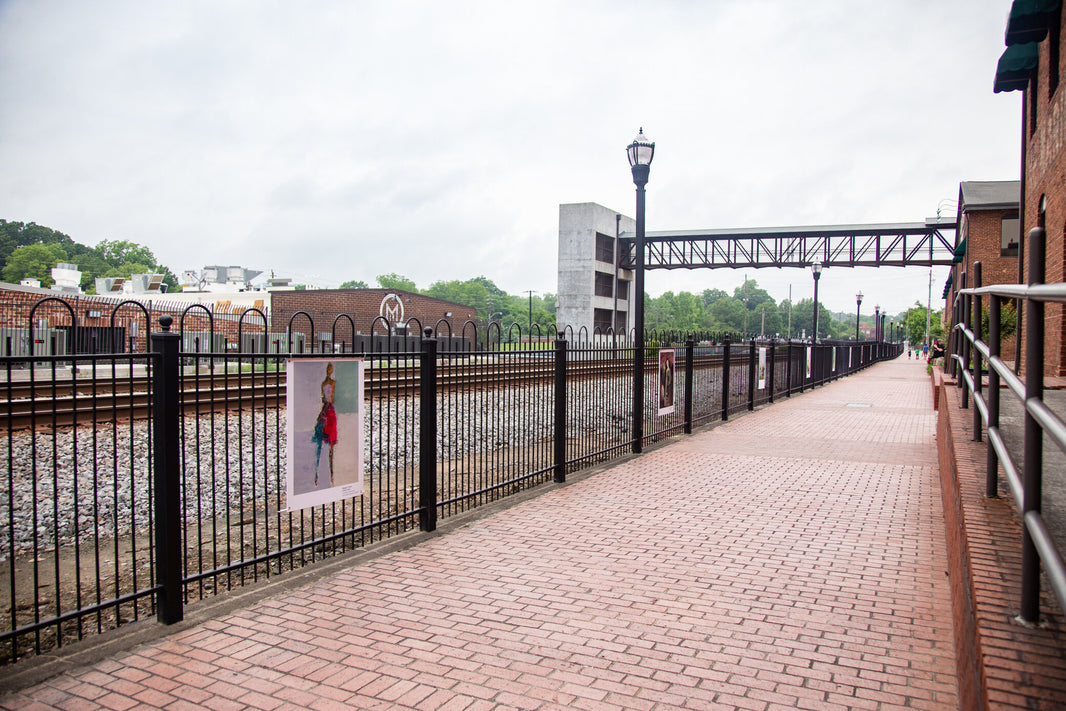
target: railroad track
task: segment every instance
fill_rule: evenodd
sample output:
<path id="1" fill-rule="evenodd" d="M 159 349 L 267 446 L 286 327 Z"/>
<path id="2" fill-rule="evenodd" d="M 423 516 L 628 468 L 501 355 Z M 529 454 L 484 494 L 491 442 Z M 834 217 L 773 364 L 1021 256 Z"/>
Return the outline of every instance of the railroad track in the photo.
<path id="1" fill-rule="evenodd" d="M 149 378 L 142 375 L 119 377 L 95 377 L 80 375 L 74 378 L 20 380 L 0 384 L 0 428 L 10 430 L 145 419 L 150 416 L 151 394 Z M 254 373 L 226 372 L 183 374 L 180 385 L 183 412 L 187 416 L 247 408 L 268 409 L 285 406 L 286 378 L 284 370 Z M 522 383 L 530 384 L 554 379 L 554 362 L 546 358 L 543 362 L 497 363 L 489 365 L 478 363 L 444 363 L 438 366 L 437 383 L 439 390 L 500 388 Z M 418 367 L 367 367 L 364 388 L 365 396 L 371 398 L 412 396 L 417 393 L 421 382 Z M 632 375 L 632 361 L 613 359 L 607 360 L 570 361 L 567 365 L 567 379 Z M 720 357 L 699 356 L 696 365 L 706 367 L 721 363 Z M 648 361 L 644 371 L 653 373 L 658 364 Z"/>

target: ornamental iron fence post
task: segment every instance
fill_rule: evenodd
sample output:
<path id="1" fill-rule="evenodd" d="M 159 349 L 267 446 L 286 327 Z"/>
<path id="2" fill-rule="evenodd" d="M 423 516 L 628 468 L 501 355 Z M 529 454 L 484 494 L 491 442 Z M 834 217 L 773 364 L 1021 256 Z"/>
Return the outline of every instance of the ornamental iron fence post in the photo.
<path id="1" fill-rule="evenodd" d="M 419 481 L 419 529 L 428 532 L 436 530 L 437 520 L 437 381 L 437 341 L 432 328 L 426 327 L 421 345 L 420 366 Z"/>
<path id="2" fill-rule="evenodd" d="M 775 374 L 775 342 L 771 340 L 768 349 L 768 361 L 767 384 L 769 403 L 773 404 L 774 400 Z"/>
<path id="3" fill-rule="evenodd" d="M 553 480 L 558 483 L 563 483 L 566 479 L 566 423 L 567 403 L 566 370 L 568 342 L 564 338 L 558 337 L 555 342 L 554 375 L 554 412 L 553 435 Z"/>
<path id="4" fill-rule="evenodd" d="M 730 337 L 727 333 L 724 339 L 722 369 L 723 367 L 722 382 L 722 410 L 721 419 L 724 421 L 728 420 L 729 400 L 730 383 L 731 347 Z"/>
<path id="5" fill-rule="evenodd" d="M 756 378 L 756 343 L 753 336 L 750 341 L 748 360 L 748 402 L 747 404 L 749 412 L 754 410 L 754 405 Z"/>
<path id="6" fill-rule="evenodd" d="M 693 338 L 687 338 L 685 345 L 685 389 L 684 412 L 684 425 L 683 430 L 685 434 L 692 434 L 693 385 L 694 383 L 694 352 L 695 342 Z"/>
<path id="7" fill-rule="evenodd" d="M 183 620 L 182 572 L 183 568 L 181 522 L 179 436 L 180 404 L 179 396 L 180 336 L 170 331 L 173 321 L 171 315 L 163 315 L 158 319 L 162 330 L 151 334 L 152 351 L 160 355 L 153 374 L 153 441 L 154 495 L 157 603 L 157 621 L 168 625 Z"/>
<path id="8" fill-rule="evenodd" d="M 793 345 L 790 337 L 787 344 L 786 373 L 786 397 L 790 398 L 792 393 L 793 381 Z"/>

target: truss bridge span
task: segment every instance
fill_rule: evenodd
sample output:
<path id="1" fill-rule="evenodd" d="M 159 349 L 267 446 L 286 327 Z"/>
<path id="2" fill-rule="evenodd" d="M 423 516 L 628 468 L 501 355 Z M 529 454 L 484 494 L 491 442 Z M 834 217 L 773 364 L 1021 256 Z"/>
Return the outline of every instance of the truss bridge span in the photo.
<path id="1" fill-rule="evenodd" d="M 951 265 L 954 259 L 956 223 L 954 218 L 929 218 L 923 222 L 766 228 L 667 231 L 647 232 L 644 238 L 645 252 L 644 269 L 806 267 L 816 260 L 827 266 L 862 267 Z M 633 231 L 619 234 L 621 242 L 621 267 L 631 269 L 636 267 L 635 238 Z"/>

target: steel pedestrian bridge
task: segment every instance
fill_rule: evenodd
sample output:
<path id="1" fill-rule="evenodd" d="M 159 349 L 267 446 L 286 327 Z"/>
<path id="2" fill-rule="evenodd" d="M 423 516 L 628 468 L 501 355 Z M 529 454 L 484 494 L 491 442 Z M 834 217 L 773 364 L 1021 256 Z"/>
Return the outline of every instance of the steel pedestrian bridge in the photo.
<path id="1" fill-rule="evenodd" d="M 645 269 L 806 267 L 818 259 L 825 266 L 859 267 L 952 265 L 954 256 L 957 225 L 954 218 L 927 218 L 924 222 L 765 228 L 666 231 L 648 232 L 645 236 Z M 636 266 L 634 232 L 623 232 L 619 237 L 623 244 L 621 267 L 632 269 Z"/>

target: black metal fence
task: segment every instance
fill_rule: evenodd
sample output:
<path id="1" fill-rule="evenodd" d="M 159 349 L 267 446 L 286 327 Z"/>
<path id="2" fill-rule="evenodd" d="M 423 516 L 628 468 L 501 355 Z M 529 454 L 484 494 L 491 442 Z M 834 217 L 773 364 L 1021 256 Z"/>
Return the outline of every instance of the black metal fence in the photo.
<path id="1" fill-rule="evenodd" d="M 1061 452 L 1066 453 L 1066 425 L 1061 417 L 1048 408 L 1044 395 L 1045 303 L 1066 303 L 1066 283 L 1046 284 L 1046 233 L 1039 226 L 1028 233 L 1029 261 L 1028 284 L 982 286 L 981 262 L 973 264 L 973 288 L 966 288 L 967 274 L 962 274 L 960 291 L 953 306 L 949 369 L 962 389 L 962 408 L 968 408 L 973 399 L 973 439 L 980 442 L 987 433 L 986 497 L 998 497 L 1000 466 L 1022 518 L 1021 618 L 1034 624 L 1039 618 L 1041 561 L 1061 609 L 1066 610 L 1066 569 L 1062 552 L 1048 529 L 1043 510 L 1044 469 L 1044 437 Z M 1001 360 L 1002 307 L 1004 300 L 1024 300 L 1025 367 L 1023 381 Z M 1024 438 L 1021 453 L 1009 451 L 1000 428 L 1001 394 L 1005 392 L 1024 406 Z M 988 310 L 987 326 L 982 324 L 986 297 Z"/>
<path id="2" fill-rule="evenodd" d="M 706 334 L 651 334 L 643 356 L 646 399 L 638 415 L 634 410 L 634 350 L 631 339 L 554 333 L 542 342 L 505 343 L 499 333 L 453 335 L 446 323 L 425 331 L 422 337 L 370 339 L 359 344 L 331 339 L 329 353 L 316 352 L 312 337 L 304 354 L 288 341 L 270 353 L 204 349 L 217 340 L 201 329 L 194 338 L 171 329 L 170 316 L 163 316 L 144 353 L 37 355 L 28 353 L 0 358 L 7 426 L 0 448 L 5 468 L 0 486 L 0 603 L 5 619 L 0 635 L 0 658 L 7 663 L 151 615 L 166 623 L 181 619 L 185 605 L 413 529 L 432 530 L 439 519 L 635 451 L 634 415 L 643 419 L 642 447 L 786 397 L 899 354 L 899 344 L 732 341 Z M 283 493 L 287 466 L 285 388 L 288 359 L 324 359 L 354 352 L 365 360 L 363 496 L 298 511 L 287 511 Z M 672 411 L 659 400 L 659 350 L 674 355 Z"/>

